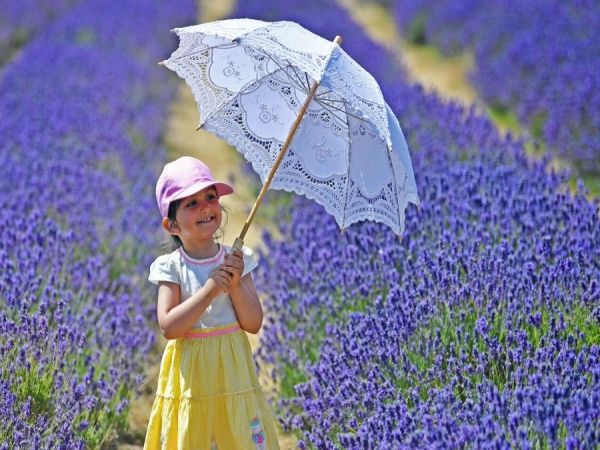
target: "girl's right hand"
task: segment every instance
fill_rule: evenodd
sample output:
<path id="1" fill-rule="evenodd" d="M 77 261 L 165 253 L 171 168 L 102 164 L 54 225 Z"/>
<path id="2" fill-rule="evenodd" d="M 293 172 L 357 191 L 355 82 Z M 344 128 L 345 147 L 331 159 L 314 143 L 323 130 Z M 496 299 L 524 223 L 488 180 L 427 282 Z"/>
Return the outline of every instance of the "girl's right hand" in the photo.
<path id="1" fill-rule="evenodd" d="M 228 272 L 223 269 L 222 266 L 217 266 L 210 274 L 208 279 L 212 278 L 215 281 L 217 285 L 223 292 L 228 293 L 229 291 L 232 274 Z"/>

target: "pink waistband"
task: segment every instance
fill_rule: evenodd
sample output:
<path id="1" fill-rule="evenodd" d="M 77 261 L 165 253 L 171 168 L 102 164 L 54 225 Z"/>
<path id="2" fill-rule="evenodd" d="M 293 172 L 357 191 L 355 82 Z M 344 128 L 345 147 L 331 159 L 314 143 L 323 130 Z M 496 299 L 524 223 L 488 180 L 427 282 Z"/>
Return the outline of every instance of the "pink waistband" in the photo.
<path id="1" fill-rule="evenodd" d="M 198 339 L 232 333 L 237 331 L 241 329 L 239 323 L 232 324 L 219 327 L 204 329 L 197 328 L 189 331 L 184 335 L 185 338 L 190 339 Z"/>

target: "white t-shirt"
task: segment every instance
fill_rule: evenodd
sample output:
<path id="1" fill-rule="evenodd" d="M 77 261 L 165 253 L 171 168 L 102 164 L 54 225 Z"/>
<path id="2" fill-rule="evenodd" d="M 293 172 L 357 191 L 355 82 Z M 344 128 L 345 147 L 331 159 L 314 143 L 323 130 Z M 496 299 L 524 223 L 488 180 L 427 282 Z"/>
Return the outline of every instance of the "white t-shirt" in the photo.
<path id="1" fill-rule="evenodd" d="M 195 259 L 186 254 L 182 246 L 171 253 L 159 256 L 151 265 L 148 280 L 156 285 L 160 281 L 167 281 L 179 284 L 181 303 L 187 299 L 204 285 L 213 269 L 223 263 L 225 255 L 231 253 L 231 247 L 219 245 L 219 251 L 215 256 L 207 259 Z M 237 320 L 234 308 L 229 294 L 222 293 L 215 298 L 195 324 L 193 328 L 207 328 L 229 324 Z M 247 247 L 242 247 L 244 266 L 242 277 L 259 266 L 252 250 Z"/>

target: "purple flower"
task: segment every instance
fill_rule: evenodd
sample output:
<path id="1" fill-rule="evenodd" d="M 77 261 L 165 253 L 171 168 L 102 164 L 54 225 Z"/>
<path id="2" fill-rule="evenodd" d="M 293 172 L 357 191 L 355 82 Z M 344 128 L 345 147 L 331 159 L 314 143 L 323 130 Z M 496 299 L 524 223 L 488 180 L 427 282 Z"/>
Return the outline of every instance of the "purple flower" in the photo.
<path id="1" fill-rule="evenodd" d="M 316 448 L 451 448 L 462 447 L 533 448 L 545 442 L 558 447 L 571 435 L 589 449 L 599 444 L 591 418 L 599 411 L 591 401 L 599 390 L 600 348 L 590 328 L 580 329 L 581 317 L 592 316 L 592 281 L 600 278 L 600 225 L 597 205 L 588 201 L 583 191 L 568 195 L 567 173 L 546 171 L 548 160 L 529 160 L 520 141 L 500 138 L 490 122 L 453 104 L 446 104 L 408 83 L 385 51 L 371 42 L 342 11 L 330 3 L 312 1 L 301 5 L 251 2 L 238 3 L 237 16 L 295 20 L 327 38 L 335 17 L 336 34 L 353 37 L 343 47 L 375 76 L 405 130 L 422 199 L 421 210 L 407 209 L 406 231 L 401 241 L 383 226 L 369 222 L 359 223 L 340 234 L 333 219 L 318 205 L 297 196 L 291 202 L 290 221 L 280 223 L 281 241 L 265 235 L 267 248 L 255 283 L 265 294 L 268 314 L 257 359 L 275 366 L 272 373 L 285 387 L 280 405 L 283 423 L 293 424 L 305 443 Z M 462 2 L 456 3 L 459 20 Z"/>
<path id="2" fill-rule="evenodd" d="M 501 113 L 514 112 L 532 140 L 533 147 L 540 148 L 540 140 L 547 149 L 571 160 L 584 172 L 600 170 L 598 155 L 600 140 L 597 130 L 600 126 L 600 98 L 597 87 L 600 81 L 599 50 L 600 9 L 590 0 L 571 2 L 536 0 L 526 2 L 461 0 L 455 1 L 430 1 L 396 0 L 393 13 L 403 33 L 411 40 L 433 44 L 447 54 L 467 50 L 474 52 L 475 68 L 470 75 L 475 86 L 486 102 Z"/>
<path id="3" fill-rule="evenodd" d="M 42 3 L 23 15 L 28 39 L 17 57 L 3 67 L 0 79 L 0 134 L 0 196 L 4 207 L 0 213 L 0 296 L 3 308 L 0 314 L 0 346 L 4 362 L 0 366 L 0 397 L 3 432 L 17 448 L 73 448 L 96 447 L 100 442 L 84 442 L 84 436 L 101 439 L 109 424 L 94 420 L 80 422 L 75 419 L 83 412 L 112 420 L 111 408 L 122 413 L 128 404 L 123 398 L 133 391 L 144 368 L 143 359 L 152 342 L 154 320 L 151 291 L 138 283 L 153 256 L 158 228 L 154 213 L 153 186 L 158 164 L 166 155 L 159 142 L 175 87 L 164 71 L 158 71 L 150 64 L 163 58 L 176 44 L 166 30 L 195 16 L 193 2 L 157 2 L 151 6 L 102 0 L 98 2 L 59 1 L 51 7 Z M 14 18 L 19 7 L 11 7 L 6 18 Z M 6 42 L 0 35 L 0 60 Z M 91 431 L 78 427 L 86 422 Z"/>

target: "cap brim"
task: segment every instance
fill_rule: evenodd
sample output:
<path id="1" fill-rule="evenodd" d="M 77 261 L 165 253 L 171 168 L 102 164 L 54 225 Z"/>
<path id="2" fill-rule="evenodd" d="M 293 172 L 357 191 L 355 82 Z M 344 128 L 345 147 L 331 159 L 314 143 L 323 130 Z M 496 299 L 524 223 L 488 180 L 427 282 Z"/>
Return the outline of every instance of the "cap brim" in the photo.
<path id="1" fill-rule="evenodd" d="M 214 186 L 219 196 L 227 195 L 233 193 L 233 188 L 229 185 L 225 183 L 221 182 L 206 181 L 204 182 L 199 182 L 192 185 L 185 189 L 180 192 L 170 200 L 171 202 L 177 200 L 187 197 L 196 193 L 210 186 Z"/>

